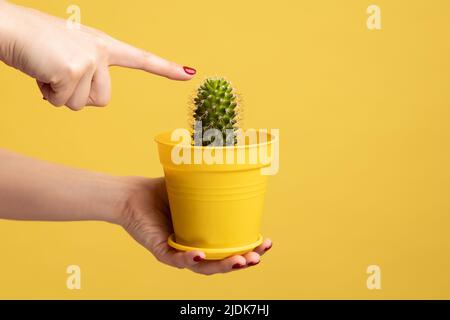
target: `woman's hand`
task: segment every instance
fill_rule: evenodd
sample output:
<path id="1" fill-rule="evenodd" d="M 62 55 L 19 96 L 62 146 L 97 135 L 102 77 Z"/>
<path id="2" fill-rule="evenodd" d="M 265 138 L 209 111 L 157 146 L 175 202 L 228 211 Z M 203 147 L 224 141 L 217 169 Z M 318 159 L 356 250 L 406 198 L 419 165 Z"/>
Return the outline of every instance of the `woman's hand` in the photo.
<path id="1" fill-rule="evenodd" d="M 40 221 L 104 221 L 122 226 L 133 238 L 146 248 L 161 262 L 179 268 L 188 268 L 197 273 L 208 274 L 221 273 L 254 265 L 260 262 L 260 256 L 273 245 L 268 238 L 252 252 L 242 255 L 236 255 L 220 261 L 202 261 L 206 254 L 200 251 L 180 252 L 171 248 L 167 242 L 168 236 L 173 232 L 167 196 L 163 178 L 151 179 L 139 177 L 119 177 L 66 167 L 30 158 L 0 149 L 0 219 Z"/>
<path id="2" fill-rule="evenodd" d="M 54 17 L 35 10 L 14 5 L 0 0 L 0 60 L 13 67 L 35 78 L 44 98 L 54 105 L 59 106 L 65 105 L 73 110 L 80 110 L 85 106 L 104 106 L 109 103 L 111 91 L 110 77 L 108 67 L 112 65 L 139 69 L 175 80 L 188 80 L 192 78 L 196 70 L 188 67 L 184 67 L 119 41 L 97 30 L 84 26 L 70 27 L 65 20 Z"/>
<path id="3" fill-rule="evenodd" d="M 271 248 L 272 243 L 268 238 L 258 247 L 254 251 L 241 255 L 237 255 L 218 261 L 202 261 L 206 255 L 200 251 L 180 252 L 170 247 L 167 242 L 168 236 L 173 232 L 167 195 L 163 178 L 151 179 L 132 177 L 127 179 L 133 187 L 129 189 L 130 194 L 126 203 L 122 220 L 122 225 L 133 238 L 147 249 L 161 262 L 174 267 L 181 268 L 187 268 L 197 273 L 208 275 L 219 273 L 223 273 L 259 264 L 261 255 Z"/>

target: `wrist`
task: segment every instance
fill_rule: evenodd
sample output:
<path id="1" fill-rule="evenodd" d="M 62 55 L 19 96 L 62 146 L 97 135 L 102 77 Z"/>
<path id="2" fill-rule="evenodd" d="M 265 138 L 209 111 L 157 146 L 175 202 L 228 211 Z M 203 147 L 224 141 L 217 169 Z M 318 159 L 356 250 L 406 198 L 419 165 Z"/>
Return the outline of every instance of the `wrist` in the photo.
<path id="1" fill-rule="evenodd" d="M 0 0 L 0 60 L 6 62 L 11 45 L 10 46 L 13 36 L 13 29 L 11 19 L 11 5 L 7 2 L 3 0 Z"/>
<path id="2" fill-rule="evenodd" d="M 133 219 L 136 207 L 136 201 L 134 200 L 141 198 L 143 194 L 148 195 L 149 190 L 145 187 L 148 182 L 148 179 L 140 177 L 128 176 L 130 177 L 115 177 L 116 183 L 120 183 L 120 196 L 117 197 L 117 201 L 114 209 L 110 211 L 109 222 L 119 225 L 126 229 L 127 229 Z"/>
<path id="3" fill-rule="evenodd" d="M 95 179 L 92 184 L 93 188 L 94 199 L 91 201 L 96 208 L 94 211 L 95 216 L 92 217 L 92 220 L 104 221 L 122 226 L 126 224 L 128 217 L 129 200 L 135 189 L 134 185 L 130 179 L 126 177 L 102 176 Z"/>
<path id="4" fill-rule="evenodd" d="M 121 185 L 121 196 L 118 198 L 117 211 L 111 211 L 112 213 L 111 218 L 115 219 L 112 222 L 121 226 L 127 230 L 136 218 L 137 213 L 147 210 L 146 207 L 151 204 L 151 195 L 153 194 L 152 187 L 151 188 L 153 179 L 150 179 L 142 177 L 128 176 L 130 177 L 117 177 Z"/>

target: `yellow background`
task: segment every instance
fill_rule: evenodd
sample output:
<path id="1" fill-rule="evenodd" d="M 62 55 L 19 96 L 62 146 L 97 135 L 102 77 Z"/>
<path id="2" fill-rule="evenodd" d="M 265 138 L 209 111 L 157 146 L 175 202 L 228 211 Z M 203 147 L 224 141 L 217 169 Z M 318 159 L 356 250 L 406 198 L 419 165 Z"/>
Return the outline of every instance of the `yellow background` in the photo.
<path id="1" fill-rule="evenodd" d="M 281 165 L 279 174 L 270 179 L 265 210 L 263 233 L 273 239 L 274 247 L 259 266 L 230 274 L 207 277 L 163 266 L 118 227 L 98 222 L 57 223 L 17 222 L 0 221 L 0 298 L 285 298 L 450 298 L 450 86 L 450 2 L 445 0 L 422 1 L 293 1 L 211 1 L 207 0 L 147 1 L 58 1 L 15 1 L 65 18 L 67 5 L 76 4 L 81 8 L 82 22 L 164 57 L 198 68 L 198 76 L 189 83 L 175 82 L 133 70 L 112 69 L 113 95 L 111 104 L 106 109 L 90 109 L 77 113 L 52 107 L 43 100 L 33 80 L 5 66 L 0 65 L 0 146 L 28 155 L 67 165 L 119 175 L 158 176 L 162 174 L 153 138 L 159 132 L 185 126 L 187 97 L 205 75 L 226 75 L 244 95 L 246 127 L 281 129 Z M 382 9 L 382 31 L 369 31 L 366 27 L 366 8 L 374 2 Z M 70 291 L 66 287 L 66 267 L 70 264 L 81 265 L 83 289 Z M 366 267 L 373 264 L 381 266 L 382 290 L 366 289 Z"/>

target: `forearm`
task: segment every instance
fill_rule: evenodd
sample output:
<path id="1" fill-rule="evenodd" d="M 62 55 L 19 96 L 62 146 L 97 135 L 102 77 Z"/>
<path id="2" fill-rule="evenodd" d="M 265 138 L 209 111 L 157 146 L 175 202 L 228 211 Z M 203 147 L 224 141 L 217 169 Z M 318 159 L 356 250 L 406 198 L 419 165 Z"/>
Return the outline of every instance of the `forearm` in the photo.
<path id="1" fill-rule="evenodd" d="M 120 223 L 130 188 L 124 179 L 87 171 L 69 168 L 29 158 L 0 149 L 0 218 L 21 220 L 62 221 L 97 220 L 115 223 Z"/>
<path id="2" fill-rule="evenodd" d="M 10 65 L 12 64 L 11 57 L 11 53 L 13 50 L 14 42 L 13 40 L 15 36 L 14 33 L 14 18 L 12 14 L 13 5 L 3 0 L 0 0 L 0 60 Z M 16 21 L 16 27 L 22 23 L 24 23 L 20 21 Z"/>

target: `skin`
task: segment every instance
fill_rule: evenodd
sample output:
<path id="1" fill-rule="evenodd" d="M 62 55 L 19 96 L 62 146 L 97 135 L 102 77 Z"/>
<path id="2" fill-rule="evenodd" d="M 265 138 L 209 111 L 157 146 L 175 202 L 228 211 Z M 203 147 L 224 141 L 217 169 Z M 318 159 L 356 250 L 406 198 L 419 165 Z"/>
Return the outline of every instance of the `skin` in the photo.
<path id="1" fill-rule="evenodd" d="M 267 239 L 253 251 L 243 255 L 237 255 L 218 261 L 203 261 L 205 254 L 200 251 L 182 252 L 172 249 L 167 243 L 168 236 L 173 232 L 169 206 L 163 178 L 119 177 L 66 167 L 30 158 L 0 148 L 0 219 L 46 221 L 77 221 L 90 220 L 103 221 L 120 225 L 139 243 L 151 252 L 159 262 L 178 268 L 186 268 L 197 273 L 208 275 L 233 271 L 258 264 L 262 255 L 273 246 L 271 240 Z M 5 1 L 0 0 L 0 60 L 36 79 L 39 89 L 47 101 L 55 106 L 65 106 L 77 112 L 87 106 L 106 106 L 110 100 L 111 88 L 108 66 L 118 66 L 138 69 L 174 80 L 190 80 L 196 72 L 192 69 L 188 72 L 180 65 L 117 40 L 97 30 L 83 26 L 79 29 L 69 28 L 65 21 L 34 10 L 13 5 Z"/>

